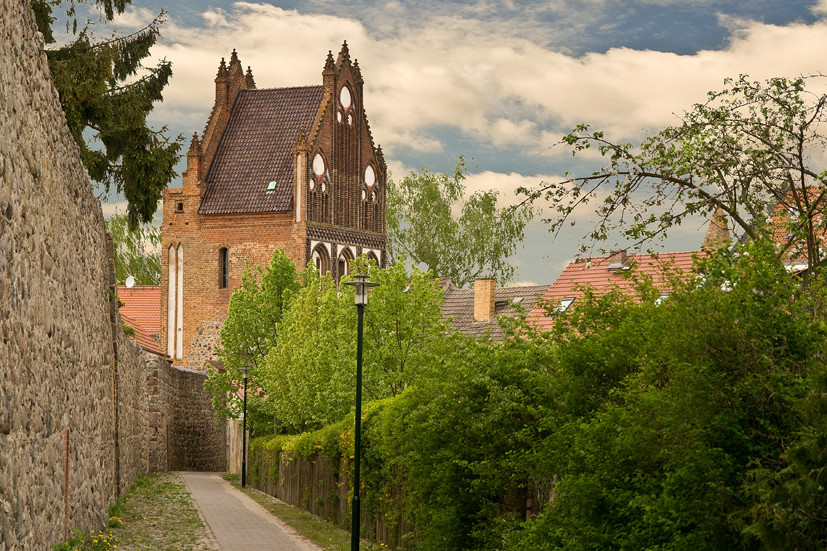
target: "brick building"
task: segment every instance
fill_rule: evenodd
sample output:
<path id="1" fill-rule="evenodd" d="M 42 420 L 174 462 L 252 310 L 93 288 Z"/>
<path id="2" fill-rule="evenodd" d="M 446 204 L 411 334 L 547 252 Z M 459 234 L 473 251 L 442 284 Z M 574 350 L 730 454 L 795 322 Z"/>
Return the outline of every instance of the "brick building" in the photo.
<path id="1" fill-rule="evenodd" d="M 345 42 L 336 59 L 329 53 L 322 69 L 322 85 L 258 90 L 250 68 L 245 72 L 234 50 L 228 65 L 222 58 L 215 81 L 215 103 L 202 136 L 193 135 L 181 188 L 164 191 L 162 236 L 161 347 L 178 364 L 200 369 L 214 344 L 234 287 L 238 286 L 246 265 L 266 265 L 276 248 L 282 248 L 300 270 L 310 262 L 337 278 L 348 271 L 350 259 L 366 253 L 383 266 L 386 261 L 385 201 L 386 197 L 386 167 L 380 147 L 375 147 L 363 105 L 363 81 L 358 62 L 352 62 Z"/>

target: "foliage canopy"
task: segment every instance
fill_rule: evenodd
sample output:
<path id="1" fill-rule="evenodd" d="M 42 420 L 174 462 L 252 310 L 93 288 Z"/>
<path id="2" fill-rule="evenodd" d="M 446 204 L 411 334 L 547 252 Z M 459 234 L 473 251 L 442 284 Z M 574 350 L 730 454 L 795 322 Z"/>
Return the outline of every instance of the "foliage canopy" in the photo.
<path id="1" fill-rule="evenodd" d="M 161 285 L 160 229 L 149 224 L 141 224 L 135 228 L 130 228 L 126 214 L 117 214 L 110 217 L 106 222 L 107 231 L 113 236 L 114 246 L 114 259 L 118 284 L 124 284 L 127 276 L 134 276 L 136 285 Z"/>
<path id="2" fill-rule="evenodd" d="M 823 133 L 827 96 L 808 87 L 814 78 L 776 78 L 756 83 L 744 75 L 726 81 L 724 90 L 710 92 L 706 102 L 694 105 L 676 126 L 668 126 L 636 147 L 629 143 L 614 143 L 600 131 L 591 132 L 587 125 L 579 125 L 562 140 L 573 148 L 573 155 L 595 147 L 610 164 L 586 176 L 571 175 L 561 182 L 545 183 L 533 190 L 523 189 L 530 201 L 544 197 L 558 215 L 549 221 L 551 231 L 558 232 L 576 207 L 600 199 L 595 209 L 599 221 L 588 236 L 593 241 L 605 241 L 614 230 L 635 243 L 666 237 L 668 230 L 694 214 L 709 217 L 720 208 L 738 229 L 751 239 L 770 237 L 775 231 L 786 237 L 780 255 L 806 257 L 811 270 L 823 262 L 825 253 L 818 247 L 827 227 L 827 217 L 823 216 L 827 178 L 823 165 L 823 153 L 827 140 Z"/>
<path id="3" fill-rule="evenodd" d="M 421 172 L 413 171 L 399 182 L 389 181 L 387 216 L 389 247 L 396 260 L 407 263 L 422 264 L 438 277 L 450 277 L 456 285 L 462 287 L 480 277 L 494 277 L 502 283 L 512 280 L 515 271 L 508 261 L 524 238 L 525 227 L 533 217 L 533 208 L 526 204 L 513 208 L 497 208 L 498 191 L 478 191 L 463 201 L 465 192 L 466 166 L 464 159 L 460 157 L 452 173 L 435 173 L 423 167 Z"/>
<path id="4" fill-rule="evenodd" d="M 130 227 L 135 228 L 139 222 L 148 223 L 152 220 L 163 190 L 175 176 L 174 166 L 178 161 L 182 138 L 169 138 L 166 127 L 156 130 L 149 128 L 146 119 L 155 102 L 162 101 L 162 93 L 172 74 L 171 63 L 163 59 L 153 68 L 144 67 L 141 62 L 149 56 L 151 47 L 156 43 L 164 17 L 163 11 L 149 25 L 129 35 L 116 35 L 104 40 L 96 40 L 88 24 L 79 30 L 76 8 L 83 1 L 68 0 L 67 27 L 73 38 L 68 44 L 57 45 L 52 29 L 54 23 L 53 8 L 61 3 L 44 0 L 31 0 L 39 30 L 46 40 L 49 66 L 71 134 L 79 147 L 83 164 L 90 177 L 104 186 L 105 191 L 122 193 L 128 202 L 127 213 Z M 90 0 L 89 4 L 107 21 L 124 12 L 132 0 Z"/>

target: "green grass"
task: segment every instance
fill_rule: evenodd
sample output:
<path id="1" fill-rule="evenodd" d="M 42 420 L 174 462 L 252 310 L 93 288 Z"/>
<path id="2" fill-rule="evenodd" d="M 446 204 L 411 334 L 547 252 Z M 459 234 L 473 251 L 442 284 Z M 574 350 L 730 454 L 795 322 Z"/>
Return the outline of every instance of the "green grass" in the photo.
<path id="1" fill-rule="evenodd" d="M 54 551 L 102 551 L 116 548 L 120 551 L 171 550 L 180 551 L 201 551 L 212 549 L 209 532 L 205 526 L 180 475 L 173 473 L 160 473 L 141 476 L 129 491 L 116 500 L 110 507 L 110 517 L 105 531 L 94 531 L 88 535 L 75 531 L 69 541 L 53 546 Z"/>
<path id="2" fill-rule="evenodd" d="M 350 547 L 350 533 L 304 510 L 292 506 L 278 500 L 256 489 L 248 487 L 242 489 L 236 480 L 228 478 L 235 487 L 245 493 L 272 514 L 279 518 L 298 532 L 327 551 L 348 551 Z"/>

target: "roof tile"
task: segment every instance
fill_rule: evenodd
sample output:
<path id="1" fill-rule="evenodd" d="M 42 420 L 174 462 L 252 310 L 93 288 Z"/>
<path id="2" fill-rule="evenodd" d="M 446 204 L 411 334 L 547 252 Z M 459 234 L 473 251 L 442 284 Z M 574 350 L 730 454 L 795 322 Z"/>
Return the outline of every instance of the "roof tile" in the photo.
<path id="1" fill-rule="evenodd" d="M 635 281 L 622 275 L 623 270 L 609 269 L 610 260 L 614 262 L 618 260 L 616 256 L 596 257 L 588 259 L 578 259 L 569 263 L 555 282 L 549 287 L 542 300 L 534 307 L 529 316 L 530 322 L 540 329 L 549 330 L 553 324 L 553 319 L 547 315 L 546 306 L 558 304 L 564 298 L 579 298 L 584 296 L 584 288 L 592 288 L 597 295 L 603 295 L 616 288 L 626 291 L 632 291 L 636 285 Z M 664 292 L 670 292 L 670 287 L 664 272 L 665 268 L 670 273 L 687 273 L 691 271 L 695 257 L 699 257 L 705 254 L 701 251 L 689 251 L 687 252 L 665 252 L 654 255 L 630 255 L 625 259 L 624 267 L 632 267 L 636 274 L 651 276 L 654 287 Z"/>
<path id="2" fill-rule="evenodd" d="M 491 320 L 483 322 L 474 321 L 474 289 L 459 289 L 451 285 L 446 290 L 443 303 L 443 320 L 452 317 L 451 326 L 456 330 L 467 335 L 479 337 L 488 333 L 493 340 L 502 340 L 505 336 L 503 330 L 497 322 L 497 316 L 504 315 L 512 317 L 516 316 L 516 312 L 511 303 L 515 301 L 520 303 L 526 313 L 531 312 L 537 302 L 547 290 L 549 286 L 529 286 L 498 288 L 495 291 L 495 315 Z"/>
<path id="3" fill-rule="evenodd" d="M 148 335 L 160 335 L 161 286 L 136 286 L 129 288 L 125 286 L 118 286 L 118 297 L 123 304 L 120 310 L 122 317 L 128 317 L 132 320 Z"/>
<path id="4" fill-rule="evenodd" d="M 323 97 L 323 86 L 297 87 L 239 91 L 232 109 L 229 120 L 205 179 L 207 188 L 199 210 L 199 214 L 222 214 L 285 211 L 292 207 L 293 185 L 293 148 L 296 144 L 300 130 L 310 131 Z M 268 192 L 267 188 L 270 181 L 277 182 L 276 190 Z"/>

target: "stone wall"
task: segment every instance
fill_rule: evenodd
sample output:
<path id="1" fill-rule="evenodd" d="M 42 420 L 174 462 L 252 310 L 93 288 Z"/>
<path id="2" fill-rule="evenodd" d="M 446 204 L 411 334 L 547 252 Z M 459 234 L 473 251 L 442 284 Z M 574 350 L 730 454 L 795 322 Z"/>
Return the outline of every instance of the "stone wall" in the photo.
<path id="1" fill-rule="evenodd" d="M 169 449 L 168 463 L 170 470 L 199 471 L 227 471 L 226 444 L 226 430 L 223 422 L 216 421 L 211 404 L 211 394 L 203 388 L 207 372 L 171 366 L 167 363 L 165 368 L 159 371 L 160 379 L 169 378 L 169 383 L 162 382 L 160 387 L 173 394 L 162 397 L 168 408 L 167 420 Z"/>
<path id="2" fill-rule="evenodd" d="M 80 163 L 77 147 L 69 134 L 47 67 L 42 36 L 37 32 L 28 1 L 0 0 L 0 99 L 0 549 L 43 549 L 63 538 L 68 527 L 100 528 L 116 491 L 113 404 L 115 368 L 108 291 L 108 265 L 102 212 Z"/>
<path id="3" fill-rule="evenodd" d="M 66 127 L 56 91 L 52 87 L 43 45 L 27 0 L 0 0 L 0 51 L 9 54 L 0 56 L 0 551 L 46 549 L 67 537 L 70 529 L 90 530 L 103 528 L 109 504 L 152 465 L 165 467 L 174 454 L 173 468 L 225 469 L 226 464 L 224 428 L 213 421 L 208 395 L 203 389 L 204 374 L 179 373 L 160 357 L 144 353 L 124 336 L 118 311 L 111 238 L 107 236 L 100 206 L 81 165 L 78 150 Z M 184 444 L 192 449 L 169 453 Z M 154 368 L 155 388 L 149 383 Z"/>
<path id="4" fill-rule="evenodd" d="M 216 352 L 220 341 L 220 333 L 223 326 L 223 322 L 208 322 L 197 329 L 197 335 L 191 346 L 188 358 L 188 366 L 194 369 L 205 369 L 205 363 L 210 360 L 216 361 L 219 359 Z"/>
<path id="5" fill-rule="evenodd" d="M 169 460 L 168 405 L 164 398 L 169 399 L 174 395 L 174 382 L 172 377 L 164 376 L 169 365 L 166 360 L 155 354 L 146 353 L 144 358 L 145 362 L 145 374 L 147 401 L 147 440 L 148 470 L 152 472 L 165 471 L 169 469 Z"/>
<path id="6" fill-rule="evenodd" d="M 153 354 L 145 354 L 145 377 L 148 399 L 148 451 L 148 469 L 152 471 L 177 470 L 206 471 L 227 471 L 226 430 L 224 423 L 215 421 L 211 403 L 211 394 L 203 388 L 206 372 L 171 366 L 169 362 Z"/>

